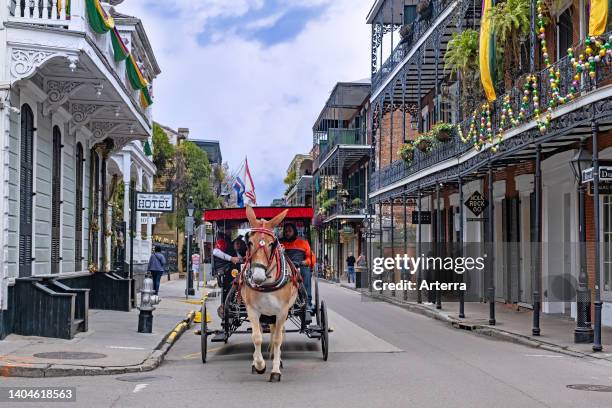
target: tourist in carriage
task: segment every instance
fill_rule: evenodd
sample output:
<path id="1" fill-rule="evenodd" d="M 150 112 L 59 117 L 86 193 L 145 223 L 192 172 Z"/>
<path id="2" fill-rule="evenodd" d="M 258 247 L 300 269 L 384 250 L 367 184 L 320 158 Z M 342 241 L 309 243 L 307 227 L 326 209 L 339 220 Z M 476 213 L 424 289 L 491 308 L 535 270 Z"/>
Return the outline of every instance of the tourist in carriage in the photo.
<path id="1" fill-rule="evenodd" d="M 312 269 L 315 263 L 315 258 L 312 252 L 308 241 L 298 237 L 298 233 L 295 224 L 291 223 L 286 223 L 283 227 L 283 232 L 280 241 L 284 248 L 287 256 L 300 271 L 304 282 L 304 286 L 306 290 L 308 299 L 308 305 L 309 309 L 312 309 L 311 277 Z"/>
<path id="2" fill-rule="evenodd" d="M 228 244 L 229 240 L 223 232 L 219 232 L 217 238 L 213 252 L 214 262 L 214 273 L 218 280 L 219 284 L 223 288 L 222 293 L 221 305 L 223 305 L 227 293 L 232 281 L 231 274 L 232 266 L 240 263 L 241 259 L 235 255 L 234 249 Z"/>

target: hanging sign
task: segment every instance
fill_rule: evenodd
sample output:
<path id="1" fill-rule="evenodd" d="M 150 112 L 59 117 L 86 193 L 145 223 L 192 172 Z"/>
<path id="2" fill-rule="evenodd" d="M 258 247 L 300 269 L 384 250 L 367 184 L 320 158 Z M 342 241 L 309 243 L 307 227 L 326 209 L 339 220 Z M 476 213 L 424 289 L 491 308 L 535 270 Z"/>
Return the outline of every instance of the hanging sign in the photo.
<path id="1" fill-rule="evenodd" d="M 140 219 L 140 224 L 148 224 L 149 222 L 149 217 L 147 216 L 141 216 Z"/>
<path id="2" fill-rule="evenodd" d="M 431 212 L 427 211 L 421 211 L 420 214 L 419 214 L 419 211 L 412 211 L 412 224 L 414 225 L 419 224 L 419 215 L 420 215 L 420 223 L 423 224 L 431 224 Z"/>
<path id="3" fill-rule="evenodd" d="M 151 212 L 149 211 L 164 212 L 174 212 L 174 199 L 172 193 L 158 193 L 140 192 L 136 192 L 136 211 L 144 211 Z"/>
<path id="4" fill-rule="evenodd" d="M 612 166 L 599 166 L 599 181 L 603 182 L 607 182 L 612 181 Z M 592 182 L 594 178 L 593 167 L 591 167 L 582 171 L 582 183 Z"/>
<path id="5" fill-rule="evenodd" d="M 488 201 L 479 191 L 475 191 L 464 203 L 467 208 L 477 217 L 481 215 L 488 206 Z"/>

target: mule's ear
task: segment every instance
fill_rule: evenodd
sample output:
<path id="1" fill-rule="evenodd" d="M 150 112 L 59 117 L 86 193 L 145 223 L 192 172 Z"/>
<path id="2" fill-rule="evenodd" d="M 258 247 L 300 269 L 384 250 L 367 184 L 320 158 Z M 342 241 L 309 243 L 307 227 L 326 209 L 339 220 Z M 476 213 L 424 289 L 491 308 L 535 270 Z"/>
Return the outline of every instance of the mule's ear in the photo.
<path id="1" fill-rule="evenodd" d="M 252 207 L 249 205 L 247 205 L 246 210 L 246 215 L 251 227 L 257 227 L 259 226 L 259 222 Z"/>
<path id="2" fill-rule="evenodd" d="M 278 225 L 283 221 L 287 214 L 289 210 L 285 209 L 284 211 L 278 214 L 278 215 L 271 219 L 267 222 L 268 228 L 272 229 Z"/>

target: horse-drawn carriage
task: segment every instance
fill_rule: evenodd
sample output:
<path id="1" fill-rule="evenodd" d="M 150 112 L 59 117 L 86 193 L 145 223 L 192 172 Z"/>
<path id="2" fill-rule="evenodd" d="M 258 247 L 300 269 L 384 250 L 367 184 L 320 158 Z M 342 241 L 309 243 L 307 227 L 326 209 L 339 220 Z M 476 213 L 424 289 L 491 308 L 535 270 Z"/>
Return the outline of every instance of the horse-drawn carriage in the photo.
<path id="1" fill-rule="evenodd" d="M 284 223 L 292 223 L 302 239 L 309 240 L 310 224 L 314 209 L 307 207 L 248 207 L 244 208 L 218 209 L 205 211 L 204 220 L 212 224 L 215 238 L 221 232 L 228 234 L 231 230 L 236 236 L 242 233 L 247 236 L 248 250 L 242 264 L 238 266 L 230 264 L 217 275 L 221 292 L 222 301 L 218 311 L 221 322 L 219 329 L 210 329 L 206 318 L 207 306 L 206 301 L 202 302 L 201 343 L 202 363 L 206 362 L 208 341 L 227 343 L 232 334 L 253 334 L 253 330 L 261 330 L 261 333 L 272 333 L 279 317 L 284 327 L 284 319 L 281 315 L 271 316 L 265 314 L 265 310 L 260 314 L 255 312 L 245 297 L 272 295 L 281 292 L 287 285 L 294 286 L 292 298 L 296 300 L 288 306 L 287 321 L 291 322 L 290 327 L 285 327 L 284 332 L 305 334 L 308 338 L 320 341 L 324 360 L 327 360 L 329 347 L 327 310 L 324 302 L 320 301 L 317 274 L 313 272 L 313 306 L 309 308 L 307 294 L 298 269 L 285 255 L 285 251 L 278 239 Z M 258 267 L 262 269 L 267 283 L 253 283 Z M 254 325 L 249 316 L 249 306 L 252 317 L 258 315 L 260 324 Z M 252 326 L 246 329 L 241 328 L 244 322 L 250 322 Z M 253 370 L 261 373 L 260 367 L 256 368 L 254 363 Z M 218 258 L 211 257 L 213 263 Z M 213 265 L 212 270 L 220 270 Z"/>

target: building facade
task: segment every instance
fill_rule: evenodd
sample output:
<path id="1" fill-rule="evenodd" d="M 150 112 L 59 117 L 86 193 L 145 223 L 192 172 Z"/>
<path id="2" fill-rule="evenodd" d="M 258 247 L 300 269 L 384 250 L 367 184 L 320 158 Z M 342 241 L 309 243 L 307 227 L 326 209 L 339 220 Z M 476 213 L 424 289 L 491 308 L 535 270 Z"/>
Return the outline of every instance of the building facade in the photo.
<path id="1" fill-rule="evenodd" d="M 296 154 L 292 160 L 287 170 L 287 176 L 285 180 L 287 187 L 285 198 L 286 205 L 293 206 L 304 206 L 313 207 L 313 183 L 312 170 L 313 162 L 312 157 L 308 154 Z"/>
<path id="2" fill-rule="evenodd" d="M 111 199 L 120 189 L 126 198 L 132 189 L 145 184 L 151 186 L 152 164 L 143 152 L 144 144 L 151 136 L 151 84 L 160 71 L 141 22 L 136 18 L 120 14 L 110 4 L 77 0 L 66 2 L 31 2 L 18 0 L 4 3 L 0 10 L 1 30 L 0 51 L 3 63 L 0 69 L 0 132 L 4 154 L 0 156 L 1 182 L 0 291 L 0 339 L 9 333 L 70 338 L 78 331 L 87 331 L 87 308 L 129 310 L 135 300 L 132 276 L 124 261 L 113 266 L 112 259 L 125 259 L 127 229 L 113 229 Z M 124 205 L 122 210 L 126 218 L 130 208 Z M 100 7 L 93 10 L 86 10 L 91 5 Z"/>
<path id="3" fill-rule="evenodd" d="M 364 249 L 365 237 L 363 231 L 363 221 L 365 217 L 366 191 L 368 172 L 368 161 L 371 155 L 371 140 L 366 133 L 370 86 L 369 80 L 356 82 L 342 82 L 336 84 L 313 126 L 313 147 L 311 151 L 314 160 L 313 169 L 316 216 L 314 226 L 318 233 L 315 240 L 320 262 L 327 264 L 330 277 L 339 281 L 341 275 L 346 273 L 345 259 L 352 253 L 356 258 Z"/>
<path id="4" fill-rule="evenodd" d="M 369 126 L 373 147 L 368 197 L 370 224 L 369 258 L 438 247 L 458 243 L 465 250 L 468 245 L 489 256 L 485 270 L 464 276 L 475 301 L 486 301 L 493 305 L 501 303 L 534 310 L 534 334 L 539 333 L 539 313 L 562 315 L 577 320 L 576 341 L 593 341 L 592 324 L 612 325 L 612 274 L 609 263 L 610 191 L 597 169 L 611 159 L 612 123 L 610 52 L 610 31 L 590 37 L 589 10 L 584 1 L 567 1 L 553 9 L 534 1 L 527 35 L 515 38 L 517 49 L 488 89 L 495 93 L 487 102 L 478 75 L 478 50 L 472 50 L 475 65 L 456 68 L 452 60 L 457 46 L 453 39 L 465 33 L 475 36 L 483 50 L 480 32 L 483 11 L 480 2 L 443 0 L 418 3 L 410 0 L 375 0 L 366 22 L 371 25 L 371 86 Z M 459 300 L 458 293 L 433 293 L 429 301 Z M 590 179 L 579 178 L 585 168 L 597 173 Z M 407 298 L 410 294 L 392 291 L 383 295 Z M 490 308 L 490 322 L 495 324 L 495 307 Z M 402 277 L 402 271 L 395 271 L 391 279 Z M 397 236 L 408 238 L 397 244 Z"/>

